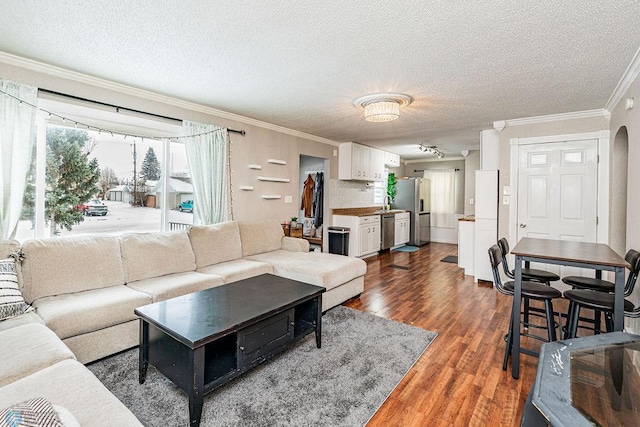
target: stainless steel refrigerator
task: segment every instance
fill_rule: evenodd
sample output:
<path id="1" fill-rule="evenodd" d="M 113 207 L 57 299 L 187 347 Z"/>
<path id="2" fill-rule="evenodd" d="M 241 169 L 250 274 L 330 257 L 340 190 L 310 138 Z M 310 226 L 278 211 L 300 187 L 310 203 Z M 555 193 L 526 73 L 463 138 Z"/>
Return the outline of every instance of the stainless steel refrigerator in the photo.
<path id="1" fill-rule="evenodd" d="M 410 212 L 410 236 L 409 245 L 420 246 L 430 242 L 430 206 L 431 180 L 423 178 L 410 178 L 398 180 L 396 184 L 396 196 L 390 206 L 394 209 L 402 209 Z"/>

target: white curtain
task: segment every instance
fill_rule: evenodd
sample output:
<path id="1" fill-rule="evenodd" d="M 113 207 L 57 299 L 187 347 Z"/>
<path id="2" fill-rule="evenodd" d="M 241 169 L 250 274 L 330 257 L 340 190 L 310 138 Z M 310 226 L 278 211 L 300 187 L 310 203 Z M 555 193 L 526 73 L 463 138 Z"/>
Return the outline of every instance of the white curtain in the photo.
<path id="1" fill-rule="evenodd" d="M 184 121 L 183 126 L 184 132 L 188 135 L 198 135 L 188 139 L 185 144 L 187 156 L 194 192 L 194 209 L 201 224 L 214 224 L 228 220 L 229 193 L 228 164 L 228 133 L 226 129 L 211 125 Z"/>
<path id="2" fill-rule="evenodd" d="M 431 224 L 432 227 L 448 228 L 455 228 L 455 170 L 450 169 L 444 170 L 424 170 L 424 177 L 431 180 L 430 210 Z"/>
<path id="3" fill-rule="evenodd" d="M 6 80 L 0 79 L 0 89 L 5 93 L 0 93 L 0 236 L 0 240 L 10 239 L 14 238 L 21 213 L 23 204 L 23 198 L 35 143 L 35 128 L 36 108 L 26 104 L 37 105 L 37 88 Z"/>

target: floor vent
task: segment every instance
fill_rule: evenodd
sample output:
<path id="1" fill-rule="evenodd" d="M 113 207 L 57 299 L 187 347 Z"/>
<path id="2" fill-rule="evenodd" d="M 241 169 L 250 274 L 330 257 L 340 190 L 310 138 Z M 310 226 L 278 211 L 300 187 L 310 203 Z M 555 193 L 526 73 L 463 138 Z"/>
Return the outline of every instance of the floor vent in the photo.
<path id="1" fill-rule="evenodd" d="M 403 266 L 394 264 L 390 264 L 390 267 L 395 268 L 401 269 L 404 270 L 409 270 L 412 268 L 408 266 Z"/>

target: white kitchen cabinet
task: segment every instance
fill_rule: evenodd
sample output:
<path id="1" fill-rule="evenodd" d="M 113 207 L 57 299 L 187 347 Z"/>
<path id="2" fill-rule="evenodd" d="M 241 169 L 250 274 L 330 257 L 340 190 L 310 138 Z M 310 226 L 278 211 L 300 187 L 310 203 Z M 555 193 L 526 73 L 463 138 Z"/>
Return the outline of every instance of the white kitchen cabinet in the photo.
<path id="1" fill-rule="evenodd" d="M 360 217 L 359 234 L 359 243 L 360 241 L 358 256 L 363 256 L 380 251 L 381 243 L 381 220 L 379 215 L 372 216 Z"/>
<path id="2" fill-rule="evenodd" d="M 458 221 L 458 266 L 464 269 L 464 275 L 474 275 L 475 257 L 475 221 L 468 219 L 462 219 Z"/>
<path id="3" fill-rule="evenodd" d="M 369 256 L 375 254 L 380 250 L 381 236 L 381 219 L 379 215 L 355 216 L 347 215 L 333 215 L 333 225 L 336 226 L 346 227 L 350 228 L 348 256 L 360 257 Z"/>
<path id="4" fill-rule="evenodd" d="M 410 215 L 407 211 L 406 213 L 396 214 L 395 219 L 395 231 L 394 246 L 396 246 L 408 243 L 410 239 L 410 221 L 409 219 Z"/>
<path id="5" fill-rule="evenodd" d="M 383 181 L 385 176 L 385 167 L 384 160 L 385 152 L 381 150 L 373 148 L 370 148 L 370 177 L 375 181 Z"/>
<path id="6" fill-rule="evenodd" d="M 393 167 L 399 167 L 400 165 L 400 156 L 394 153 L 386 152 L 385 150 L 384 155 L 384 163 L 386 166 Z"/>
<path id="7" fill-rule="evenodd" d="M 359 144 L 350 142 L 341 144 L 339 148 L 339 179 L 346 180 L 370 180 L 370 148 Z"/>
<path id="8" fill-rule="evenodd" d="M 384 181 L 385 177 L 384 168 L 384 151 L 351 142 L 340 144 L 339 151 L 339 180 L 346 180 L 377 181 Z"/>

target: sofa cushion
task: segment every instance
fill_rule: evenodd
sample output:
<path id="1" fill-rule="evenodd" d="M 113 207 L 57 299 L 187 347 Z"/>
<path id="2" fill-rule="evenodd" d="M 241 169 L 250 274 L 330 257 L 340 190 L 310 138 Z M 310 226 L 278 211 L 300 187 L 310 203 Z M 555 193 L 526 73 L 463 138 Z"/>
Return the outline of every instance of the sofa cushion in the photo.
<path id="1" fill-rule="evenodd" d="M 31 306 L 26 304 L 18 285 L 18 278 L 15 259 L 10 258 L 8 259 L 0 259 L 0 320 L 3 320 L 19 316 L 30 310 Z"/>
<path id="2" fill-rule="evenodd" d="M 17 403 L 5 409 L 0 409 L 0 420 L 3 420 L 3 425 L 8 426 L 24 426 L 43 427 L 64 427 L 51 403 L 44 398 L 38 397 L 26 401 Z"/>
<path id="3" fill-rule="evenodd" d="M 270 264 L 266 263 L 242 259 L 212 265 L 198 269 L 199 272 L 220 276 L 224 279 L 224 283 L 229 283 L 256 276 L 262 274 L 269 273 L 273 274 L 273 268 Z"/>
<path id="4" fill-rule="evenodd" d="M 366 272 L 366 264 L 362 259 L 325 253 L 307 252 L 290 252 L 283 250 L 278 250 L 270 252 L 251 256 L 246 259 L 268 263 L 273 266 L 274 274 L 314 285 L 325 287 L 327 291 L 358 277 L 363 276 Z"/>
<path id="5" fill-rule="evenodd" d="M 154 303 L 160 301 L 190 293 L 210 288 L 224 284 L 224 280 L 222 277 L 195 272 L 185 272 L 165 276 L 141 280 L 133 282 L 127 284 L 127 286 L 138 291 L 150 295 Z"/>
<path id="6" fill-rule="evenodd" d="M 0 331 L 7 330 L 21 325 L 33 323 L 44 325 L 44 321 L 39 317 L 33 309 L 19 316 L 7 319 L 0 321 Z"/>
<path id="7" fill-rule="evenodd" d="M 26 254 L 21 266 L 23 281 L 23 295 L 28 304 L 42 297 L 79 292 L 125 284 L 118 238 L 110 236 L 79 236 L 25 241 L 22 246 L 22 251 Z"/>
<path id="8" fill-rule="evenodd" d="M 125 426 L 130 427 L 142 425 L 130 411 L 82 364 L 73 360 L 64 360 L 19 380 L 0 388 L 0 408 L 4 408 L 19 402 L 38 397 L 43 397 L 55 405 L 61 406 L 69 410 L 81 426 L 102 427 Z"/>
<path id="9" fill-rule="evenodd" d="M 186 230 L 177 232 L 155 233 L 139 233 L 122 236 L 120 242 L 126 283 L 176 273 L 195 270 L 195 257 Z"/>
<path id="10" fill-rule="evenodd" d="M 242 246 L 242 256 L 244 257 L 281 249 L 281 242 L 284 232 L 280 223 L 274 220 L 267 220 L 258 222 L 238 222 Z"/>
<path id="11" fill-rule="evenodd" d="M 134 308 L 152 303 L 151 297 L 145 293 L 139 292 L 124 285 L 113 287 L 43 298 L 35 301 L 33 305 L 38 315 L 42 317 L 46 325 L 50 328 L 62 339 L 105 328 L 138 318 L 134 313 Z"/>
<path id="12" fill-rule="evenodd" d="M 31 323 L 0 332 L 0 366 L 2 366 L 2 374 L 0 378 L 0 387 L 24 377 L 63 360 L 76 358 L 71 351 L 57 336 L 53 331 L 41 324 Z"/>
<path id="13" fill-rule="evenodd" d="M 194 226 L 189 229 L 188 233 L 195 256 L 197 269 L 214 264 L 238 259 L 242 257 L 242 251 L 239 228 L 236 222 L 231 221 L 212 225 L 200 226 Z"/>

